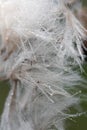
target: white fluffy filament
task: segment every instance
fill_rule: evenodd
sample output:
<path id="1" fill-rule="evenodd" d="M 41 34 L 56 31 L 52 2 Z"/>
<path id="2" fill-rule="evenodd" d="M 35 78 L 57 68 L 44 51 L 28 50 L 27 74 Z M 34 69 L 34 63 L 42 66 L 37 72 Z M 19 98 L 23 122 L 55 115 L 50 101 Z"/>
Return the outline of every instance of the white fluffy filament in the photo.
<path id="1" fill-rule="evenodd" d="M 63 119 L 67 118 L 66 114 L 62 111 L 75 102 L 74 97 L 65 90 L 65 86 L 69 87 L 74 85 L 81 80 L 79 74 L 71 69 L 77 65 L 81 66 L 81 62 L 85 59 L 82 53 L 82 47 L 83 42 L 82 41 L 85 37 L 85 30 L 80 23 L 76 18 L 73 13 L 75 11 L 69 9 L 68 4 L 72 4 L 73 1 L 65 0 L 0 0 L 0 32 L 1 38 L 0 49 L 1 47 L 0 56 L 0 79 L 6 80 L 6 79 L 10 80 L 11 84 L 11 92 L 10 92 L 2 115 L 1 120 L 0 130 L 44 130 L 51 129 L 53 126 L 59 130 L 63 130 Z"/>

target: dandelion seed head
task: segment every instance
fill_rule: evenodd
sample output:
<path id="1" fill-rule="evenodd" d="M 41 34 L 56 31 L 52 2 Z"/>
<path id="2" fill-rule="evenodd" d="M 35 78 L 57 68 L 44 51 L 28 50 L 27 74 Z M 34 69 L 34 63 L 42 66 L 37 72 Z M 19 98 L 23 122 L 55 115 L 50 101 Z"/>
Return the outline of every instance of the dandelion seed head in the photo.
<path id="1" fill-rule="evenodd" d="M 0 28 L 1 42 L 0 47 L 1 45 L 0 52 L 0 65 L 2 66 L 0 69 L 0 78 L 4 80 L 9 80 L 11 85 L 11 89 L 8 96 L 4 109 L 1 120 L 1 124 L 0 126 L 1 130 L 24 130 L 22 129 L 29 130 L 45 130 L 49 129 L 53 124 L 58 130 L 64 129 L 63 125 L 63 121 L 66 117 L 63 111 L 78 100 L 68 92 L 64 87 L 71 87 L 77 84 L 82 80 L 78 72 L 73 71 L 73 67 L 79 65 L 81 68 L 81 64 L 84 60 L 82 49 L 83 39 L 85 39 L 85 29 L 77 19 L 74 15 L 74 11 L 70 9 L 67 5 L 68 1 L 70 4 L 75 1 L 53 0 L 18 0 L 20 1 L 15 0 L 9 1 L 11 0 L 2 0 L 0 4 Z"/>

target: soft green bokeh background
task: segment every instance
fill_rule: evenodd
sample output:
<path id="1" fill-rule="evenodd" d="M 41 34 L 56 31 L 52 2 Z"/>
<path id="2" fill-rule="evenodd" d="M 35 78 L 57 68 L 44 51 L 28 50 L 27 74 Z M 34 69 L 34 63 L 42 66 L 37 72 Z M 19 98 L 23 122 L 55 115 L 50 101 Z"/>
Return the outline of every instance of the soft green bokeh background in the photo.
<path id="1" fill-rule="evenodd" d="M 8 94 L 9 90 L 10 86 L 9 88 L 9 83 L 5 82 L 0 82 L 0 115 L 1 115 L 3 108 L 5 100 Z"/>
<path id="2" fill-rule="evenodd" d="M 82 114 L 81 116 L 74 117 L 71 119 L 67 119 L 66 124 L 68 124 L 64 127 L 66 127 L 66 130 L 87 130 L 87 113 L 84 113 L 86 114 Z M 80 111 L 81 113 L 81 111 L 83 112 L 87 112 L 87 86 L 85 83 L 85 88 L 82 87 L 82 83 L 81 86 L 77 87 L 75 91 L 78 91 L 78 89 L 82 90 L 82 94 L 80 94 L 84 96 L 80 96 L 81 101 L 79 105 L 81 106 L 79 107 L 75 106 L 78 108 L 71 107 L 68 112 L 69 113 L 76 113 Z M 9 88 L 9 83 L 7 82 L 2 83 L 1 81 L 0 86 L 0 116 L 3 110 L 4 104 L 4 103 L 9 91 L 10 87 Z M 82 74 L 85 79 L 87 79 L 87 73 L 86 75 L 87 71 L 87 63 L 85 63 L 84 66 L 85 73 L 83 74 Z M 83 1 L 83 5 L 85 5 L 86 7 L 87 1 L 87 0 L 81 0 Z"/>
<path id="3" fill-rule="evenodd" d="M 73 106 L 70 108 L 69 109 L 68 113 L 73 114 L 80 113 L 82 114 L 80 116 L 77 114 L 77 116 L 69 119 L 67 119 L 66 124 L 68 124 L 64 127 L 66 127 L 66 130 L 87 130 L 87 82 L 85 83 L 83 85 L 83 83 L 78 86 L 76 86 L 76 88 L 71 91 L 78 92 L 80 89 L 81 91 L 81 93 L 76 95 L 80 98 L 79 106 L 78 104 Z M 84 63 L 83 67 L 85 71 L 85 72 L 80 75 L 84 78 L 83 79 L 87 80 L 87 63 Z"/>
<path id="4" fill-rule="evenodd" d="M 81 0 L 85 6 L 86 4 L 87 6 L 87 0 Z"/>

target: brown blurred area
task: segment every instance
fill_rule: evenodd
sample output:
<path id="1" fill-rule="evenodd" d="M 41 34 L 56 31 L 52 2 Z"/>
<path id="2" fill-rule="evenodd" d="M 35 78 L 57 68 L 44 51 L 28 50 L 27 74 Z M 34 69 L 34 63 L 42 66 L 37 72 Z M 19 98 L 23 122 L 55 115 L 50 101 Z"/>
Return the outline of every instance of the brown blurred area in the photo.
<path id="1" fill-rule="evenodd" d="M 87 29 L 87 8 L 85 7 L 80 10 L 78 12 L 77 16 L 85 28 Z"/>

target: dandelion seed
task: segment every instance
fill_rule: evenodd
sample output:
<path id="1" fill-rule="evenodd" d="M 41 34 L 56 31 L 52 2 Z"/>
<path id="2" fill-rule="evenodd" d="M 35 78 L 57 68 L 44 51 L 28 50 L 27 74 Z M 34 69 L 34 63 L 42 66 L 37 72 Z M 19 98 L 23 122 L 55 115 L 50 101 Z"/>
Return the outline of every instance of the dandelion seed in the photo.
<path id="1" fill-rule="evenodd" d="M 3 66 L 0 69 L 0 79 L 6 79 L 10 81 L 11 86 L 11 90 L 6 101 L 3 113 L 1 119 L 0 130 L 40 130 L 46 130 L 53 125 L 59 130 L 64 129 L 63 125 L 64 119 L 69 117 L 69 115 L 63 113 L 63 110 L 70 106 L 77 101 L 74 96 L 69 93 L 65 88 L 65 86 L 69 87 L 75 85 L 82 80 L 79 74 L 73 70 L 73 66 L 79 65 L 81 68 L 81 64 L 84 60 L 83 52 L 82 49 L 83 39 L 85 39 L 85 29 L 77 19 L 74 15 L 74 8 L 72 9 L 68 6 L 71 5 L 72 7 L 73 1 L 75 4 L 75 0 L 70 0 L 72 1 L 66 0 L 67 1 L 61 0 L 2 0 L 0 2 L 0 33 L 1 39 L 0 50 L 0 66 Z"/>

